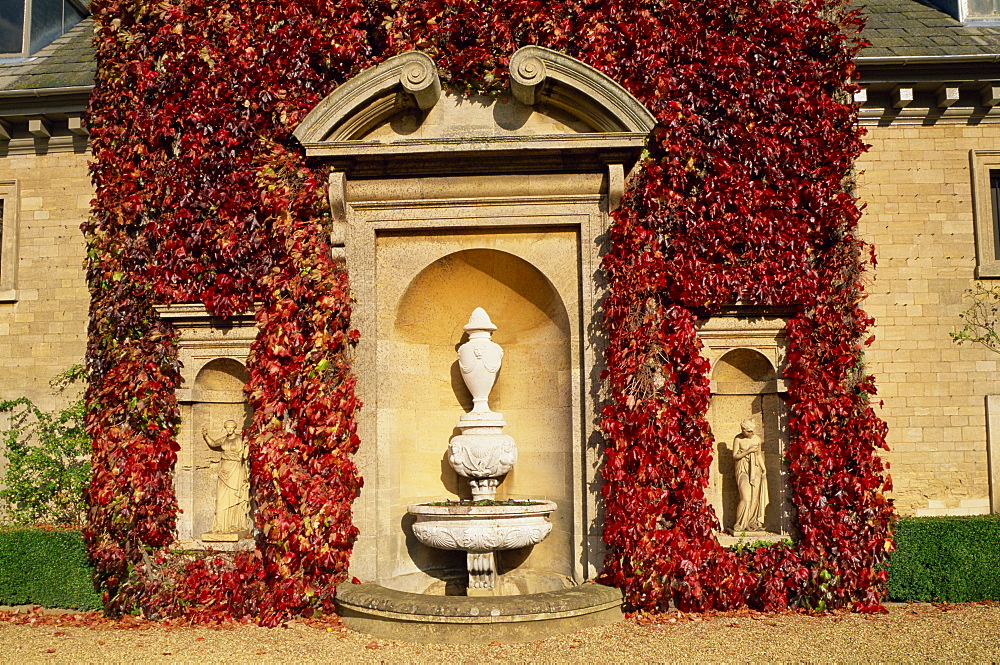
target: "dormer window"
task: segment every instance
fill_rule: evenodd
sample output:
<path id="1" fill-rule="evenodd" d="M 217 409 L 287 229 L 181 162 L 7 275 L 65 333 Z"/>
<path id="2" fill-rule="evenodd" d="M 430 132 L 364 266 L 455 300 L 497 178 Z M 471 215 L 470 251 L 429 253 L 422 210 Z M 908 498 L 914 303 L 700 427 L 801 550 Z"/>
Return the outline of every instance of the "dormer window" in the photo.
<path id="1" fill-rule="evenodd" d="M 30 56 L 51 43 L 88 15 L 86 7 L 90 0 L 1 0 L 0 5 L 0 57 Z"/>
<path id="2" fill-rule="evenodd" d="M 1000 0 L 932 0 L 933 4 L 940 8 L 965 25 L 1000 26 Z"/>

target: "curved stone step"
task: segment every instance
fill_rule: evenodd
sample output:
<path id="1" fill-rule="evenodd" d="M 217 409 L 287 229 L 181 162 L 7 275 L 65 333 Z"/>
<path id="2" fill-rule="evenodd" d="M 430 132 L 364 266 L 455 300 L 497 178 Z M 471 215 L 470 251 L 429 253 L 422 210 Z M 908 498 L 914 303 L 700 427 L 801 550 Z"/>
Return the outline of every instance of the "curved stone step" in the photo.
<path id="1" fill-rule="evenodd" d="M 374 583 L 346 584 L 338 588 L 337 607 L 346 625 L 353 630 L 381 638 L 422 643 L 476 643 L 529 641 L 620 621 L 623 617 L 621 591 L 614 588 L 588 582 L 568 589 L 516 596 L 476 597 L 426 595 L 393 590 Z"/>

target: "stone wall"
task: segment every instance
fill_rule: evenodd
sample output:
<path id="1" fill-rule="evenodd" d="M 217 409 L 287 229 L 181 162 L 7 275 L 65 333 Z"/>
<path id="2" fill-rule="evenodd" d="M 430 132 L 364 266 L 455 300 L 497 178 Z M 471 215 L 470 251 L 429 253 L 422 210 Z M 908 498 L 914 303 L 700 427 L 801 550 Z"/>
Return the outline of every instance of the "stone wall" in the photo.
<path id="1" fill-rule="evenodd" d="M 960 327 L 959 313 L 964 310 L 963 293 L 974 282 L 976 257 L 969 150 L 998 146 L 1000 126 L 871 126 L 866 140 L 873 146 L 860 162 L 859 194 L 867 207 L 861 226 L 862 236 L 877 247 L 878 265 L 871 279 L 866 309 L 876 318 L 875 341 L 867 356 L 870 370 L 876 375 L 883 407 L 877 411 L 889 424 L 890 460 L 897 506 L 902 514 L 961 514 L 989 512 L 990 472 L 987 453 L 986 396 L 1000 394 L 999 356 L 975 345 L 956 345 L 948 335 Z M 84 358 L 88 299 L 83 272 L 84 244 L 78 227 L 86 218 L 93 193 L 87 173 L 88 154 L 75 144 L 62 150 L 10 152 L 0 158 L 0 182 L 18 183 L 19 240 L 16 302 L 0 302 L 0 399 L 26 395 L 47 409 L 62 401 L 47 385 L 51 377 Z"/>
<path id="2" fill-rule="evenodd" d="M 51 377 L 84 360 L 89 299 L 83 266 L 85 247 L 79 225 L 88 217 L 93 191 L 87 171 L 89 153 L 79 141 L 37 149 L 32 146 L 20 146 L 11 141 L 7 150 L 0 158 L 0 183 L 16 183 L 19 230 L 15 300 L 0 302 L 0 399 L 27 396 L 42 408 L 61 406 L 66 396 L 57 396 L 49 386 Z M 8 208 L 6 233 L 13 232 Z"/>
<path id="3" fill-rule="evenodd" d="M 1000 377 L 997 373 L 1000 356 L 974 344 L 956 345 L 948 335 L 961 327 L 960 313 L 967 307 L 962 294 L 975 282 L 976 250 L 969 151 L 996 147 L 1000 138 L 1000 125 L 978 125 L 871 126 L 866 140 L 872 147 L 859 163 L 860 177 L 858 193 L 867 206 L 861 225 L 862 237 L 876 246 L 878 265 L 870 281 L 866 310 L 876 318 L 876 340 L 867 355 L 868 368 L 876 377 L 883 408 L 876 410 L 889 425 L 890 460 L 896 506 L 901 514 L 933 515 L 989 513 L 990 472 L 987 452 L 986 395 L 1000 393 Z"/>

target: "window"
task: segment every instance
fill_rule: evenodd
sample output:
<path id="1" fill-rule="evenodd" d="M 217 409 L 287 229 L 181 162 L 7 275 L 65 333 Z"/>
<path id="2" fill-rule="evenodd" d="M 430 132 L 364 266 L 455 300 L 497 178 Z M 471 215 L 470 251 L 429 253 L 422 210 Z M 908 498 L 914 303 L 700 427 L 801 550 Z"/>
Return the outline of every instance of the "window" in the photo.
<path id="1" fill-rule="evenodd" d="M 18 253 L 18 215 L 17 186 L 16 182 L 0 182 L 0 302 L 12 302 L 16 300 L 16 276 Z"/>
<path id="2" fill-rule="evenodd" d="M 996 21 L 1000 20 L 1000 0 L 966 0 L 963 7 L 964 15 L 959 19 L 969 23 L 983 21 Z"/>
<path id="3" fill-rule="evenodd" d="M 972 186 L 977 252 L 976 278 L 1000 278 L 1000 151 L 971 151 Z"/>
<path id="4" fill-rule="evenodd" d="M 0 0 L 0 56 L 27 56 L 37 52 L 66 32 L 86 16 L 85 2 L 81 0 Z"/>
<path id="5" fill-rule="evenodd" d="M 991 225 L 994 236 L 994 258 L 1000 261 L 1000 170 L 996 169 L 989 169 L 989 176 L 990 198 L 992 216 L 992 221 Z"/>
<path id="6" fill-rule="evenodd" d="M 21 54 L 23 50 L 24 12 L 24 2 L 14 1 L 0 2 L 0 54 Z"/>
<path id="7" fill-rule="evenodd" d="M 1000 0 L 931 0 L 932 3 L 965 25 L 972 25 L 991 26 L 1000 25 Z"/>

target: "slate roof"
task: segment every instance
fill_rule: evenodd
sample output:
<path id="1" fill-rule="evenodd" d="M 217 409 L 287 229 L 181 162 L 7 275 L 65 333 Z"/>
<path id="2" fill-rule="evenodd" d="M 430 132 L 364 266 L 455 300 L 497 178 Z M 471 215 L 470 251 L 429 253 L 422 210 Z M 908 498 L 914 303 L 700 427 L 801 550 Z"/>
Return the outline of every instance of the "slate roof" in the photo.
<path id="1" fill-rule="evenodd" d="M 860 59 L 939 56 L 983 56 L 1000 54 L 1000 27 L 966 26 L 927 0 L 859 0 L 865 11 L 867 23 L 862 36 L 872 44 L 860 53 Z"/>
<path id="2" fill-rule="evenodd" d="M 96 67 L 91 41 L 93 37 L 93 20 L 87 17 L 55 41 L 31 57 L 12 62 L 0 62 L 0 90 L 20 90 L 61 88 L 83 86 L 92 86 Z"/>
<path id="3" fill-rule="evenodd" d="M 861 52 L 860 61 L 888 58 L 948 56 L 988 56 L 1000 54 L 1000 27 L 965 26 L 926 0 L 858 0 L 867 14 L 867 25 L 861 36 L 872 44 Z M 95 68 L 92 45 L 93 21 L 89 17 L 32 57 L 16 62 L 0 63 L 0 91 L 61 88 L 92 85 Z"/>

